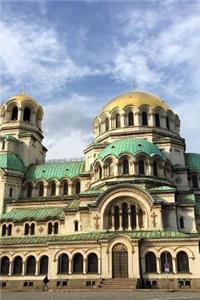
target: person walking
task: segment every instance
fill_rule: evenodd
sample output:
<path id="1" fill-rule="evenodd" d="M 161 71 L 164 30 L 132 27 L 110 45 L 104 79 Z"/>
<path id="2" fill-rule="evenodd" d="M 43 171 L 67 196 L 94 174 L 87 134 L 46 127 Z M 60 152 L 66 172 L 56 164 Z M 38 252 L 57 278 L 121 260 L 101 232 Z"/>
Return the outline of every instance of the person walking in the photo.
<path id="1" fill-rule="evenodd" d="M 49 280 L 47 274 L 43 280 L 43 290 L 42 288 L 43 291 L 47 290 L 48 291 L 49 290 L 48 285 Z"/>

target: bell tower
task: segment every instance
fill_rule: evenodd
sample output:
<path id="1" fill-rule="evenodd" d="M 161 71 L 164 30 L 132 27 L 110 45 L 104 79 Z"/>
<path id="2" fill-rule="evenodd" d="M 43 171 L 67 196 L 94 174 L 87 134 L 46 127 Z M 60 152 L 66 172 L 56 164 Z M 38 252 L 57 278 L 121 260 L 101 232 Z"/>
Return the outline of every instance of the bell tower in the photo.
<path id="1" fill-rule="evenodd" d="M 11 97 L 1 105 L 0 110 L 0 115 L 1 119 L 0 124 L 0 133 L 1 139 L 0 152 L 11 152 L 16 154 L 23 162 L 25 167 L 29 166 L 31 164 L 43 163 L 45 159 L 46 149 L 42 144 L 43 136 L 42 128 L 43 110 L 40 104 L 34 99 L 30 96 L 29 96 L 24 93 L 22 93 Z M 3 137 L 7 137 L 6 139 Z"/>

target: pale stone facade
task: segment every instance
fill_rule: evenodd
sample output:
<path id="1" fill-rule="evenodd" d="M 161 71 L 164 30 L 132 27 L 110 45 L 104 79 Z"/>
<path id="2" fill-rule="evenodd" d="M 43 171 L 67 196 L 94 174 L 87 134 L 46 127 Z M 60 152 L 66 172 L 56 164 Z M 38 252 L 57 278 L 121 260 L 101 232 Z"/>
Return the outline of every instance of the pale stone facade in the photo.
<path id="1" fill-rule="evenodd" d="M 0 145 L 0 187 L 1 243 L 0 253 L 1 265 L 1 286 L 6 288 L 29 287 L 40 287 L 42 280 L 47 273 L 52 287 L 65 286 L 73 287 L 98 286 L 112 278 L 130 279 L 134 287 L 166 287 L 166 277 L 171 288 L 186 287 L 199 288 L 200 281 L 200 154 L 185 153 L 185 141 L 180 135 L 180 122 L 178 117 L 162 99 L 148 93 L 135 91 L 115 98 L 106 105 L 94 122 L 94 142 L 84 150 L 85 160 L 45 162 L 46 149 L 42 144 L 42 127 L 43 109 L 32 97 L 22 94 L 12 97 L 1 106 Z"/>

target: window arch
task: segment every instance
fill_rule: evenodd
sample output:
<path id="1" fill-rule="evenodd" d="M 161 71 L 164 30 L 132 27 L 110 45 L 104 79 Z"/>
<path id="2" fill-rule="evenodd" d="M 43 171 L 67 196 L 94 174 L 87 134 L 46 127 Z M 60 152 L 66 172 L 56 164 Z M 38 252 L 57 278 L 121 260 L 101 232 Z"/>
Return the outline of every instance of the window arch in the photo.
<path id="1" fill-rule="evenodd" d="M 50 188 L 50 194 L 51 196 L 55 196 L 56 192 L 56 185 L 54 181 L 52 183 L 51 181 Z"/>
<path id="2" fill-rule="evenodd" d="M 10 236 L 12 235 L 12 225 L 10 223 L 7 228 L 7 235 Z"/>
<path id="3" fill-rule="evenodd" d="M 13 119 L 13 121 L 18 119 L 18 107 L 16 106 L 14 106 L 12 110 L 11 119 L 12 121 Z"/>
<path id="4" fill-rule="evenodd" d="M 35 223 L 32 223 L 30 226 L 30 235 L 34 235 L 35 233 Z"/>
<path id="5" fill-rule="evenodd" d="M 116 114 L 115 119 L 115 126 L 116 128 L 120 128 L 121 125 L 120 114 Z"/>
<path id="6" fill-rule="evenodd" d="M 140 159 L 138 162 L 138 169 L 139 175 L 144 175 L 145 173 L 145 171 L 144 160 Z"/>
<path id="7" fill-rule="evenodd" d="M 199 187 L 198 184 L 198 178 L 196 174 L 193 174 L 192 177 L 192 184 L 193 188 L 198 188 Z"/>
<path id="8" fill-rule="evenodd" d="M 26 223 L 24 227 L 24 235 L 28 235 L 29 233 L 29 227 L 30 227 L 28 223 Z"/>
<path id="9" fill-rule="evenodd" d="M 27 186 L 27 198 L 31 198 L 32 196 L 32 183 L 28 183 Z"/>
<path id="10" fill-rule="evenodd" d="M 48 234 L 52 234 L 53 230 L 53 226 L 52 222 L 49 222 L 48 225 Z"/>
<path id="11" fill-rule="evenodd" d="M 1 262 L 1 269 L 0 271 L 1 275 L 8 275 L 9 273 L 10 260 L 9 259 L 7 256 L 3 256 L 5 257 L 2 257 Z"/>
<path id="12" fill-rule="evenodd" d="M 22 270 L 23 262 L 21 257 L 20 256 L 16 256 L 18 257 L 15 257 L 13 264 L 13 275 L 20 275 L 22 274 Z"/>
<path id="13" fill-rule="evenodd" d="M 79 194 L 81 189 L 81 186 L 80 181 L 76 181 L 75 186 L 75 194 Z"/>
<path id="14" fill-rule="evenodd" d="M 160 117 L 158 113 L 156 113 L 155 116 L 155 127 L 160 127 Z"/>
<path id="15" fill-rule="evenodd" d="M 54 234 L 58 234 L 58 230 L 59 226 L 58 222 L 55 222 L 54 225 Z"/>
<path id="16" fill-rule="evenodd" d="M 119 221 L 120 215 L 120 213 L 119 206 L 115 206 L 114 209 L 114 216 L 115 230 L 119 228 L 119 225 L 120 221 L 119 223 L 120 219 Z"/>
<path id="17" fill-rule="evenodd" d="M 124 159 L 122 163 L 122 171 L 124 175 L 127 174 L 129 174 L 129 163 L 128 159 Z"/>
<path id="18" fill-rule="evenodd" d="M 155 160 L 153 163 L 153 176 L 156 176 L 157 178 L 158 174 L 158 164 Z"/>
<path id="19" fill-rule="evenodd" d="M 58 274 L 63 274 L 68 273 L 69 267 L 69 259 L 67 254 L 61 254 L 60 256 L 59 254 L 58 263 Z"/>
<path id="20" fill-rule="evenodd" d="M 26 107 L 24 108 L 23 121 L 30 122 L 31 112 L 30 108 Z"/>
<path id="21" fill-rule="evenodd" d="M 156 256 L 155 255 L 153 252 L 148 252 L 145 257 L 145 263 L 146 269 L 146 273 L 153 273 L 157 272 Z"/>
<path id="22" fill-rule="evenodd" d="M 78 253 L 74 255 L 73 260 L 73 273 L 83 273 L 83 256 L 79 253 Z"/>
<path id="23" fill-rule="evenodd" d="M 68 195 L 68 183 L 66 180 L 63 184 L 63 195 Z"/>
<path id="24" fill-rule="evenodd" d="M 142 113 L 142 126 L 147 126 L 148 124 L 148 120 L 147 113 L 148 112 L 144 111 Z"/>
<path id="25" fill-rule="evenodd" d="M 131 205 L 131 228 L 134 229 L 136 228 L 136 209 L 135 205 Z"/>
<path id="26" fill-rule="evenodd" d="M 36 260 L 34 256 L 30 256 L 27 258 L 26 265 L 26 274 L 29 275 L 35 275 L 36 265 Z"/>
<path id="27" fill-rule="evenodd" d="M 128 207 L 127 203 L 123 203 L 122 206 L 122 225 L 123 229 L 127 229 L 128 227 Z"/>
<path id="28" fill-rule="evenodd" d="M 106 132 L 109 131 L 109 119 L 107 117 L 105 120 L 105 130 Z"/>
<path id="29" fill-rule="evenodd" d="M 44 187 L 43 183 L 39 183 L 38 190 L 39 188 L 39 194 L 38 192 L 39 196 L 39 197 L 43 197 L 44 195 Z"/>
<path id="30" fill-rule="evenodd" d="M 184 217 L 182 215 L 179 220 L 180 222 L 180 227 L 181 229 L 185 228 L 184 219 Z"/>
<path id="31" fill-rule="evenodd" d="M 133 126 L 134 124 L 134 119 L 133 112 L 129 112 L 128 117 L 128 126 Z"/>
<path id="32" fill-rule="evenodd" d="M 7 229 L 6 224 L 4 224 L 2 225 L 1 234 L 2 236 L 6 236 Z"/>
<path id="33" fill-rule="evenodd" d="M 49 260 L 48 256 L 44 255 L 45 256 L 42 256 L 40 260 L 40 264 L 39 273 L 42 274 L 48 274 L 48 264 Z"/>
<path id="34" fill-rule="evenodd" d="M 168 252 L 163 252 L 161 255 L 161 272 L 165 272 L 165 269 L 168 268 L 169 268 L 169 271 L 172 272 L 173 272 L 172 259 L 172 257 L 170 253 Z"/>
<path id="35" fill-rule="evenodd" d="M 188 255 L 185 253 L 187 252 L 181 251 L 179 253 L 178 251 L 177 258 L 177 271 L 180 272 L 189 272 L 189 264 Z"/>
<path id="36" fill-rule="evenodd" d="M 96 254 L 94 253 L 92 253 L 88 255 L 87 263 L 88 269 L 88 273 L 98 273 L 98 258 Z"/>

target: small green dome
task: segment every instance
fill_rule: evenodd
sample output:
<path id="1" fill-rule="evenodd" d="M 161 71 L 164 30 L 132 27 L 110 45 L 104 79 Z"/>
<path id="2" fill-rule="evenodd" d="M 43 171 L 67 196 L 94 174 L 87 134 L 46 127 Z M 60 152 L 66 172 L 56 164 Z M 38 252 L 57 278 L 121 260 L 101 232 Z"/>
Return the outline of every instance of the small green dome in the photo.
<path id="1" fill-rule="evenodd" d="M 200 154 L 194 153 L 186 153 L 185 156 L 186 161 L 186 165 L 188 166 L 190 170 L 196 170 L 200 171 Z"/>
<path id="2" fill-rule="evenodd" d="M 147 140 L 134 138 L 128 138 L 126 139 L 122 139 L 114 142 L 105 147 L 98 155 L 98 159 L 103 160 L 105 157 L 110 156 L 114 156 L 118 158 L 121 154 L 129 154 L 133 156 L 134 156 L 139 153 L 143 153 L 151 157 L 158 155 L 162 160 L 166 159 L 165 155 L 164 154 L 157 146 Z"/>

